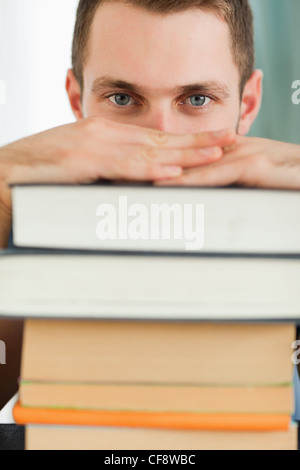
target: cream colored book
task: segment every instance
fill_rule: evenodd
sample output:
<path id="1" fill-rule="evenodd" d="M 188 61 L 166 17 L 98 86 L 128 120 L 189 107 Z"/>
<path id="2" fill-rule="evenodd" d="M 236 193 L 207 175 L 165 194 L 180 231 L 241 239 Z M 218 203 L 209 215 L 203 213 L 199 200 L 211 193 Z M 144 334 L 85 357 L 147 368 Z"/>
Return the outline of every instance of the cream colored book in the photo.
<path id="1" fill-rule="evenodd" d="M 119 384 L 58 383 L 22 382 L 19 391 L 19 398 L 23 406 L 28 407 L 119 411 L 166 412 L 215 413 L 254 413 L 287 414 L 292 415 L 294 411 L 294 391 L 292 385 L 268 387 L 222 387 L 169 385 Z"/>
<path id="2" fill-rule="evenodd" d="M 44 382 L 112 384 L 184 385 L 241 386 L 269 386 L 291 384 L 293 375 L 292 352 L 292 344 L 296 336 L 295 324 L 277 324 L 158 322 L 124 322 L 48 320 L 26 320 L 24 334 L 22 358 L 21 380 L 27 382 Z"/>
<path id="3" fill-rule="evenodd" d="M 121 450 L 130 450 L 134 451 L 143 450 L 160 451 L 181 450 L 257 450 L 277 450 L 296 451 L 298 447 L 297 437 L 299 432 L 296 426 L 292 426 L 288 432 L 271 432 L 267 433 L 257 432 L 253 433 L 184 431 L 168 430 L 104 428 L 99 428 L 52 426 L 26 426 L 25 450 L 99 450 L 112 451 L 108 457 L 113 458 L 113 451 Z M 153 456 L 152 463 L 156 461 Z"/>

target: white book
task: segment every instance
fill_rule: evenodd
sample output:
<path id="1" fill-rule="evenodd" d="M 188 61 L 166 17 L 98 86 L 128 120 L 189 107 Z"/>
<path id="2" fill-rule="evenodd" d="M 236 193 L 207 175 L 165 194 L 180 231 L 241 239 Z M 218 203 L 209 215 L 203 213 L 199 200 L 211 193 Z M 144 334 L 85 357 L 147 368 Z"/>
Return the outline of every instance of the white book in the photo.
<path id="1" fill-rule="evenodd" d="M 98 184 L 78 186 L 16 186 L 12 187 L 13 207 L 13 242 L 16 247 L 31 248 L 115 251 L 161 252 L 182 253 L 189 251 L 197 251 L 202 253 L 279 254 L 300 254 L 300 192 L 294 191 L 265 190 L 233 188 L 157 188 L 150 185 L 131 185 Z"/>
<path id="2" fill-rule="evenodd" d="M 0 316 L 21 317 L 40 317 L 108 319 L 133 319 L 201 321 L 228 320 L 268 320 L 291 321 L 300 319 L 300 258 L 258 257 L 183 255 L 103 254 L 96 252 L 87 253 L 71 252 L 3 252 L 0 258 Z"/>

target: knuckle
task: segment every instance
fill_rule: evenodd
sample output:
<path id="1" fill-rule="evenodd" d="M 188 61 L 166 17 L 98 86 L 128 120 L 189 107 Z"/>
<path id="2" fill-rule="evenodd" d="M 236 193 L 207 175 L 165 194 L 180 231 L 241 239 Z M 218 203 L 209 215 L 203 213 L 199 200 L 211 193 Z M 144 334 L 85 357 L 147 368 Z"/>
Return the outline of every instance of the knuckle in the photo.
<path id="1" fill-rule="evenodd" d="M 157 150 L 153 147 L 149 146 L 142 146 L 139 151 L 138 156 L 140 159 L 148 161 L 154 161 L 158 159 L 158 154 Z"/>
<path id="2" fill-rule="evenodd" d="M 150 129 L 149 131 L 149 135 L 150 139 L 154 144 L 162 146 L 163 145 L 167 144 L 169 137 L 167 133 L 154 129 Z"/>
<path id="3" fill-rule="evenodd" d="M 201 132 L 203 133 L 198 133 L 193 135 L 194 142 L 195 146 L 200 146 L 200 147 L 208 143 L 210 139 L 210 136 L 208 132 Z"/>

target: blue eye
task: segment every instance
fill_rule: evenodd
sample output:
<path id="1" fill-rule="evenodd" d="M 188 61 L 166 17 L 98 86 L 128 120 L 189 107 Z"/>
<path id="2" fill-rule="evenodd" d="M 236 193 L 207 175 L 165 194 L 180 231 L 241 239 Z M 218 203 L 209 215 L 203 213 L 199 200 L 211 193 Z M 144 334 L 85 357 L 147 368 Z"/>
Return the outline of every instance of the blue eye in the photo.
<path id="1" fill-rule="evenodd" d="M 125 107 L 133 103 L 131 103 L 132 98 L 129 95 L 125 94 L 115 94 L 109 98 L 113 103 L 119 106 Z"/>
<path id="2" fill-rule="evenodd" d="M 188 98 L 192 106 L 197 107 L 203 107 L 211 101 L 210 98 L 207 97 L 202 95 L 194 95 Z"/>

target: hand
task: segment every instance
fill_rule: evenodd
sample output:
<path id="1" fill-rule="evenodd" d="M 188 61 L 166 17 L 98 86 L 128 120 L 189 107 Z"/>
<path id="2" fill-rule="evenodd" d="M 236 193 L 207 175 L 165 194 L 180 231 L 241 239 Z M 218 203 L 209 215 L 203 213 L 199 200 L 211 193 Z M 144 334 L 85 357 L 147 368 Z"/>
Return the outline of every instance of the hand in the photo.
<path id="1" fill-rule="evenodd" d="M 211 133 L 180 135 L 169 134 L 154 130 L 107 121 L 100 118 L 90 118 L 75 123 L 53 129 L 22 140 L 3 148 L 14 153 L 16 157 L 11 160 L 13 168 L 10 174 L 9 182 L 53 183 L 88 183 L 101 178 L 108 179 L 121 179 L 135 181 L 151 181 L 180 175 L 183 168 L 197 167 L 217 160 L 223 156 L 222 148 L 233 143 L 236 135 L 229 131 L 222 131 L 218 133 Z"/>
<path id="2" fill-rule="evenodd" d="M 5 183 L 50 183 L 75 184 L 90 183 L 100 179 L 142 181 L 155 181 L 180 176 L 184 168 L 192 168 L 216 161 L 222 157 L 223 152 L 222 148 L 233 143 L 235 139 L 234 133 L 230 131 L 198 134 L 178 135 L 165 133 L 151 129 L 117 123 L 95 117 L 79 121 L 75 123 L 60 127 L 26 138 L 0 149 L 0 166 L 6 170 L 1 171 Z M 0 183 L 0 200 L 3 188 Z"/>
<path id="3" fill-rule="evenodd" d="M 0 149 L 0 248 L 7 246 L 11 223 L 11 197 L 10 184 L 41 184 L 45 183 L 64 184 L 78 184 L 91 183 L 100 179 L 134 181 L 156 181 L 181 175 L 184 168 L 198 167 L 221 158 L 223 154 L 223 147 L 232 144 L 236 135 L 230 131 L 183 135 L 169 134 L 136 126 L 121 124 L 94 117 L 56 128 L 21 140 Z"/>
<path id="4" fill-rule="evenodd" d="M 292 189 L 296 190 L 300 189 L 300 146 L 286 143 L 263 139 L 246 137 L 237 137 L 235 144 L 226 150 L 223 158 L 216 162 L 194 169 L 188 169 L 179 177 L 172 180 L 156 182 L 157 185 L 200 186 L 222 186 L 239 185 L 249 187 L 272 189 Z"/>

